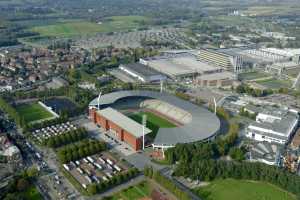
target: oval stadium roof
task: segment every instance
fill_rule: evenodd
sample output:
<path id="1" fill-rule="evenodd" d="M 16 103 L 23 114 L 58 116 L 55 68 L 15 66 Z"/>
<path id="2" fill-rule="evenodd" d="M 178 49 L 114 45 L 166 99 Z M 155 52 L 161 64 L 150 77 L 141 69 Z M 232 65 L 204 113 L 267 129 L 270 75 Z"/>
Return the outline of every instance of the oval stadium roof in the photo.
<path id="1" fill-rule="evenodd" d="M 188 112 L 192 115 L 192 120 L 188 123 L 178 127 L 170 128 L 160 128 L 153 143 L 154 145 L 165 146 L 172 146 L 178 143 L 189 143 L 208 139 L 214 136 L 219 131 L 220 127 L 220 121 L 218 117 L 207 109 L 198 106 L 190 102 L 181 99 L 175 96 L 171 95 L 167 93 L 161 93 L 153 91 L 135 90 L 128 91 L 121 91 L 109 93 L 101 96 L 100 101 L 100 105 L 108 105 L 112 104 L 118 100 L 129 97 L 144 97 L 148 98 L 157 99 L 166 102 L 184 110 Z M 90 102 L 89 106 L 93 106 L 97 107 L 98 103 L 96 98 Z"/>

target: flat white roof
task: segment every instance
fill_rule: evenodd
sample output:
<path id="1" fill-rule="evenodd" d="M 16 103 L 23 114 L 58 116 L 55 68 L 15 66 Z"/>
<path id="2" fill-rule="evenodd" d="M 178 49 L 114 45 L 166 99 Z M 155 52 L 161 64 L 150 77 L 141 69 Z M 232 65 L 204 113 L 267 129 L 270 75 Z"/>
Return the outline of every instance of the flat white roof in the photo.
<path id="1" fill-rule="evenodd" d="M 127 131 L 133 135 L 138 138 L 143 136 L 143 126 L 130 118 L 121 113 L 114 109 L 110 107 L 97 111 L 100 115 L 116 124 L 123 129 Z M 152 131 L 146 127 L 145 128 L 145 135 L 151 133 Z"/>
<path id="2" fill-rule="evenodd" d="M 216 67 L 203 62 L 197 60 L 196 57 L 191 55 L 192 56 L 181 56 L 166 58 L 160 58 L 147 60 L 149 66 L 160 72 L 164 73 L 170 76 L 175 76 L 189 74 L 196 73 L 200 73 L 214 71 L 220 69 L 219 67 Z"/>

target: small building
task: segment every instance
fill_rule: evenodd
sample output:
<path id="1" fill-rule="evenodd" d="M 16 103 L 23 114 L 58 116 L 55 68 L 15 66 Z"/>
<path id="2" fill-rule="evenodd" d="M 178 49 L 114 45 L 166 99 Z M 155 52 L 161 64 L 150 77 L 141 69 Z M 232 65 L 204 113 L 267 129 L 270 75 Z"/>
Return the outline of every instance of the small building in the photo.
<path id="1" fill-rule="evenodd" d="M 140 124 L 121 113 L 114 109 L 110 107 L 100 110 L 97 111 L 94 107 L 89 110 L 89 115 L 93 122 L 100 126 L 107 131 L 108 131 L 114 135 L 114 137 L 115 137 L 121 141 L 123 141 L 128 144 L 136 151 L 141 150 L 143 145 L 143 126 Z M 152 132 L 151 130 L 145 127 L 144 130 L 144 134 L 146 135 Z"/>

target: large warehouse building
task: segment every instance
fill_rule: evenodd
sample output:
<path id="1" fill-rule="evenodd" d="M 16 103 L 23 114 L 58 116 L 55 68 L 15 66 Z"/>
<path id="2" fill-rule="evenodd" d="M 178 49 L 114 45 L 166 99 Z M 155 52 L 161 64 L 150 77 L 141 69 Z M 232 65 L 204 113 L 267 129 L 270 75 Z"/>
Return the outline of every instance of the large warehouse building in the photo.
<path id="1" fill-rule="evenodd" d="M 121 113 L 114 109 L 109 107 L 109 108 L 97 111 L 95 108 L 89 110 L 89 115 L 93 122 L 101 126 L 104 130 L 109 131 L 114 134 L 114 136 L 120 140 L 125 142 L 131 146 L 136 151 L 141 149 L 142 147 L 143 138 L 143 134 L 147 135 L 147 134 L 151 133 L 151 130 L 145 127 L 143 131 L 143 126 L 140 124 Z"/>
<path id="2" fill-rule="evenodd" d="M 152 57 L 150 58 L 140 59 L 140 63 L 148 66 L 153 69 L 162 73 L 173 79 L 192 78 L 193 78 L 199 75 L 205 74 L 209 74 L 219 72 L 223 70 L 220 67 L 214 66 L 204 62 L 199 61 L 197 57 L 197 56 L 194 55 L 188 52 L 180 52 L 182 53 L 177 53 L 171 54 L 171 53 L 160 56 Z"/>
<path id="3" fill-rule="evenodd" d="M 140 98 L 144 99 L 144 103 L 140 103 L 137 109 L 141 109 L 141 106 L 147 106 L 147 110 L 153 110 L 154 113 L 159 113 L 163 116 L 175 119 L 179 122 L 180 125 L 176 127 L 166 128 L 159 128 L 152 144 L 153 148 L 163 150 L 174 146 L 179 143 L 189 143 L 199 141 L 208 141 L 213 140 L 220 129 L 220 121 L 216 115 L 203 107 L 200 107 L 170 94 L 151 91 L 146 91 L 135 90 L 131 91 L 120 91 L 106 94 L 100 97 L 99 102 L 97 98 L 90 102 L 89 107 L 89 114 L 91 119 L 105 130 L 110 130 L 118 139 L 127 143 L 135 150 L 141 149 L 142 125 L 138 124 L 121 113 L 109 107 L 120 104 L 120 101 L 124 101 L 125 109 L 123 104 L 123 109 L 127 110 L 126 105 L 131 106 L 129 101 L 134 101 L 134 98 Z M 146 129 L 144 134 L 149 134 L 152 130 Z"/>

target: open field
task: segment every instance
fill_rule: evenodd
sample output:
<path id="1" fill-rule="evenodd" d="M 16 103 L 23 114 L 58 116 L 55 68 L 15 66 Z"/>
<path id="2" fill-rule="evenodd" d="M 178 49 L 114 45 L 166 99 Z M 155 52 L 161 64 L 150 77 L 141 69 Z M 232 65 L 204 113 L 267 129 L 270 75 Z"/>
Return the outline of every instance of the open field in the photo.
<path id="1" fill-rule="evenodd" d="M 217 180 L 212 182 L 207 186 L 199 188 L 195 190 L 198 195 L 206 200 L 225 200 L 231 199 L 254 200 L 295 200 L 296 198 L 292 195 L 288 193 L 273 185 L 267 183 L 242 180 L 227 179 L 223 180 Z"/>
<path id="2" fill-rule="evenodd" d="M 82 35 L 92 35 L 98 33 L 105 33 L 118 31 L 135 29 L 139 27 L 143 21 L 149 20 L 148 18 L 140 16 L 116 16 L 107 18 L 102 22 L 92 22 L 75 20 L 73 21 L 63 21 L 53 25 L 39 26 L 29 29 L 34 32 L 38 32 L 42 36 L 65 37 L 79 36 Z"/>
<path id="3" fill-rule="evenodd" d="M 243 13 L 247 15 L 254 16 L 260 16 L 279 15 L 283 15 L 295 13 L 300 11 L 300 7 L 299 6 L 281 5 L 274 5 L 270 6 L 252 6 L 250 7 L 246 10 L 241 13 Z"/>
<path id="4" fill-rule="evenodd" d="M 24 117 L 24 120 L 28 123 L 40 120 L 51 118 L 53 117 L 53 115 L 40 105 L 38 103 L 35 103 L 31 104 L 23 104 L 16 107 L 18 113 L 23 117 Z"/>
<path id="5" fill-rule="evenodd" d="M 153 131 L 149 134 L 147 135 L 154 139 L 160 127 L 161 128 L 170 128 L 175 127 L 177 126 L 167 120 L 154 114 L 150 112 L 140 112 L 135 114 L 129 115 L 129 117 L 139 123 L 142 123 L 142 117 L 145 113 L 147 116 L 147 128 L 148 128 Z"/>
<path id="6" fill-rule="evenodd" d="M 139 183 L 138 185 L 132 186 L 118 193 L 111 197 L 111 200 L 121 200 L 119 199 L 126 200 L 140 200 L 140 199 L 149 197 L 151 192 L 149 182 L 144 181 L 144 182 Z"/>
<path id="7" fill-rule="evenodd" d="M 268 88 L 273 89 L 287 88 L 291 87 L 291 82 L 287 80 L 281 80 L 273 78 L 271 79 L 269 79 L 257 81 L 255 82 L 263 86 Z"/>
<path id="8" fill-rule="evenodd" d="M 245 81 L 249 80 L 253 80 L 263 78 L 270 76 L 270 75 L 267 74 L 263 72 L 245 72 L 247 73 L 242 73 L 237 76 L 239 76 L 239 80 Z"/>

